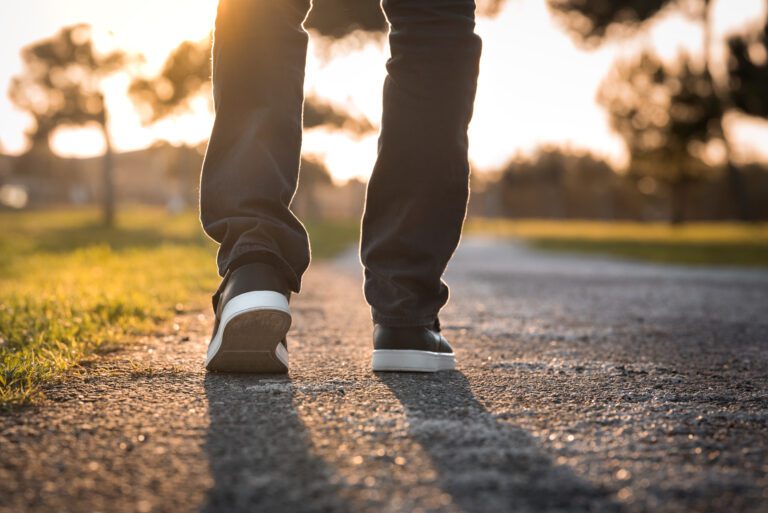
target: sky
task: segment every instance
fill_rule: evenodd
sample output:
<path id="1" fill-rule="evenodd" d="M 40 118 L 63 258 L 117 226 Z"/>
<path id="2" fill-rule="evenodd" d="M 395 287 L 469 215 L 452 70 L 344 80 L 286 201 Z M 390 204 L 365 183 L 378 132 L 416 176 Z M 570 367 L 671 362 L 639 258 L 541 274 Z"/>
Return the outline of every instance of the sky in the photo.
<path id="1" fill-rule="evenodd" d="M 533 154 L 542 145 L 555 145 L 574 150 L 588 150 L 620 167 L 626 164 L 627 156 L 621 140 L 611 132 L 605 111 L 596 103 L 595 93 L 615 58 L 637 50 L 639 42 L 610 43 L 591 51 L 578 48 L 554 21 L 543 0 L 510 0 L 500 15 L 492 19 L 478 18 L 477 31 L 484 41 L 474 118 L 470 127 L 470 159 L 476 171 L 496 170 L 514 157 Z M 11 77 L 21 71 L 20 48 L 54 33 L 64 25 L 83 22 L 92 24 L 98 48 L 117 47 L 144 55 L 145 62 L 132 71 L 149 75 L 157 72 L 168 54 L 182 41 L 203 39 L 210 32 L 215 16 L 216 0 L 27 0 L 20 2 L 0 1 L 0 91 L 7 91 Z M 336 42 L 312 33 L 305 90 L 369 118 L 377 127 L 381 112 L 381 93 L 388 50 L 384 36 L 357 34 Z M 161 138 L 173 143 L 198 143 L 208 138 L 212 121 L 206 97 L 196 98 L 190 111 L 145 128 L 126 93 L 131 78 L 124 72 L 104 81 L 114 145 L 118 151 L 140 149 Z M 369 177 L 376 154 L 376 133 L 358 139 L 345 132 L 321 128 L 305 131 L 303 153 L 323 160 L 337 181 Z M 681 49 L 694 53 L 700 51 L 701 30 L 695 23 L 673 14 L 655 23 L 648 37 L 661 53 L 671 58 Z M 716 38 L 765 17 L 766 0 L 718 0 L 714 7 Z M 16 154 L 25 151 L 25 132 L 32 119 L 15 109 L 5 94 L 0 94 L 0 151 Z M 768 123 L 735 118 L 731 124 L 738 148 L 744 158 L 768 159 Z M 55 152 L 68 156 L 87 156 L 100 154 L 104 144 L 96 129 L 59 130 L 52 141 Z"/>

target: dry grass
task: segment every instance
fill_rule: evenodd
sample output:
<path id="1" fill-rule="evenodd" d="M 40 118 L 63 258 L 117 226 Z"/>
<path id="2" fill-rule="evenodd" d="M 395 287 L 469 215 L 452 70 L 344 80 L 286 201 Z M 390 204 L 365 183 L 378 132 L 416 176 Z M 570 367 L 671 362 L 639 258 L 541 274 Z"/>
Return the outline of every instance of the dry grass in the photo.
<path id="1" fill-rule="evenodd" d="M 467 232 L 521 239 L 540 249 L 615 256 L 623 258 L 674 264 L 696 265 L 768 266 L 768 224 L 722 223 L 692 223 L 676 226 L 663 223 L 572 221 L 472 219 L 467 226 Z"/>

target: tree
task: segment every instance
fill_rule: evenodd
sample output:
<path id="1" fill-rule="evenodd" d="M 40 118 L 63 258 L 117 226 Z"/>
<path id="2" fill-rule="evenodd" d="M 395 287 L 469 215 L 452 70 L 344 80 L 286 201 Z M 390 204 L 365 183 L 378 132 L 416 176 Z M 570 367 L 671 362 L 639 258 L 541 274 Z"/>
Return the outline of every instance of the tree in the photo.
<path id="1" fill-rule="evenodd" d="M 150 124 L 179 113 L 188 108 L 191 99 L 201 94 L 210 93 L 211 55 L 211 37 L 197 42 L 184 42 L 170 54 L 158 75 L 154 77 L 136 77 L 129 88 L 129 93 L 139 110 L 143 123 Z M 305 127 L 329 126 L 360 135 L 376 130 L 367 119 L 355 117 L 316 97 L 310 96 L 305 100 L 303 120 Z M 316 215 L 318 207 L 315 195 L 316 188 L 322 185 L 331 183 L 331 177 L 326 168 L 321 164 L 301 158 L 300 171 L 302 188 L 307 194 L 307 208 L 309 215 Z"/>
<path id="2" fill-rule="evenodd" d="M 50 137 L 57 128 L 65 126 L 81 126 L 95 123 L 101 130 L 105 143 L 105 152 L 103 158 L 103 218 L 106 225 L 113 225 L 115 206 L 112 149 L 111 139 L 108 125 L 108 113 L 101 86 L 104 77 L 122 68 L 129 59 L 125 53 L 117 51 L 100 55 L 94 48 L 89 25 L 79 24 L 66 27 L 50 38 L 36 42 L 22 50 L 24 69 L 22 74 L 12 79 L 8 95 L 16 106 L 32 115 L 36 124 L 28 134 L 31 144 L 28 156 L 51 156 Z M 25 160 L 35 162 L 36 158 Z"/>
<path id="3" fill-rule="evenodd" d="M 159 75 L 152 78 L 137 77 L 132 81 L 129 92 L 139 110 L 143 122 L 148 125 L 187 107 L 190 99 L 210 86 L 211 62 L 211 44 L 210 37 L 200 41 L 186 41 L 181 43 L 167 58 Z"/>
<path id="4" fill-rule="evenodd" d="M 732 97 L 728 84 L 719 83 L 711 78 L 712 32 L 711 0 L 548 0 L 550 7 L 566 28 L 578 42 L 593 46 L 597 45 L 607 38 L 625 36 L 639 30 L 658 13 L 668 9 L 676 8 L 688 16 L 700 21 L 703 31 L 703 55 L 704 65 L 702 73 L 711 76 L 707 79 L 712 85 L 715 95 L 722 105 L 721 110 L 726 112 L 737 107 L 732 101 Z M 730 142 L 726 136 L 722 122 L 725 117 L 721 116 L 719 129 L 724 144 L 725 154 L 725 166 L 728 176 L 733 201 L 737 215 L 743 220 L 751 218 L 749 205 L 740 172 L 733 162 Z"/>
<path id="5" fill-rule="evenodd" d="M 150 78 L 136 78 L 131 85 L 130 94 L 139 109 L 145 123 L 152 123 L 183 110 L 191 98 L 205 91 L 210 84 L 211 37 L 195 42 L 184 42 L 171 52 L 158 76 Z M 380 0 L 314 0 L 314 5 L 304 25 L 307 29 L 316 31 L 325 36 L 341 39 L 356 30 L 372 32 L 384 32 L 388 27 L 381 8 Z M 359 134 L 365 134 L 375 129 L 368 120 L 357 118 L 316 97 L 311 96 L 306 99 L 304 109 L 304 123 L 307 128 L 324 125 L 340 128 Z M 477 0 L 479 15 L 494 16 L 499 13 L 506 0 Z"/>
<path id="6" fill-rule="evenodd" d="M 210 97 L 212 38 L 208 37 L 202 40 L 184 42 L 170 53 L 159 74 L 153 77 L 135 77 L 128 91 L 139 111 L 144 124 L 150 124 L 182 112 L 189 107 L 190 100 L 201 94 Z M 383 32 L 388 28 L 380 4 L 380 0 L 314 0 L 314 6 L 305 23 L 305 27 L 327 37 L 342 38 L 357 30 L 373 32 Z M 362 136 L 375 131 L 376 127 L 365 117 L 356 116 L 314 95 L 305 98 L 303 114 L 304 128 L 310 128 L 322 126 L 343 130 L 353 135 Z M 498 14 L 506 0 L 478 0 L 478 13 L 491 16 Z M 313 179 L 307 180 L 305 176 L 317 170 L 317 164 L 302 160 L 302 183 L 311 188 L 319 181 Z"/>
<path id="7" fill-rule="evenodd" d="M 572 34 L 576 42 L 591 46 L 600 45 L 606 38 L 626 36 L 635 32 L 648 20 L 675 1 L 673 0 L 624 0 L 620 1 L 608 0 L 548 0 L 549 5 L 556 18 L 567 31 Z"/>
<path id="8" fill-rule="evenodd" d="M 630 171 L 634 176 L 652 178 L 667 185 L 671 191 L 670 221 L 677 224 L 684 220 L 686 188 L 689 183 L 711 174 L 712 169 L 701 161 L 700 154 L 708 144 L 722 143 L 721 121 L 723 113 L 722 104 L 715 93 L 710 75 L 684 55 L 673 65 L 666 65 L 650 52 L 644 52 L 638 58 L 617 63 L 601 85 L 597 100 L 608 109 L 612 128 L 624 139 L 631 158 Z"/>
<path id="9" fill-rule="evenodd" d="M 197 95 L 207 93 L 210 87 L 211 61 L 211 38 L 195 42 L 186 41 L 171 52 L 158 75 L 150 78 L 142 77 L 135 78 L 130 86 L 129 93 L 137 106 L 145 124 L 150 124 L 183 111 L 189 106 L 189 101 Z M 343 129 L 360 135 L 372 132 L 375 128 L 367 119 L 355 117 L 316 97 L 311 96 L 306 99 L 304 110 L 304 126 L 308 128 L 325 125 Z"/>
<path id="10" fill-rule="evenodd" d="M 732 104 L 741 111 L 749 115 L 768 118 L 768 63 L 768 19 L 761 30 L 757 33 L 743 37 L 734 36 L 728 39 L 728 64 L 729 88 Z"/>

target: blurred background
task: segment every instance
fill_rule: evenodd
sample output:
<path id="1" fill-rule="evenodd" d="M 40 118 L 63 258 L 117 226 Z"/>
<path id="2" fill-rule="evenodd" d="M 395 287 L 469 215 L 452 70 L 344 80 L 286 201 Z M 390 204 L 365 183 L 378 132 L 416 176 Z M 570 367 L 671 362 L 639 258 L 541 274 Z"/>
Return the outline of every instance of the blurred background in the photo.
<path id="1" fill-rule="evenodd" d="M 681 222 L 723 220 L 759 221 L 768 218 L 768 3 L 764 0 L 479 0 L 477 30 L 485 41 L 476 111 L 471 127 L 470 154 L 473 170 L 470 216 L 489 218 L 576 219 Z M 210 77 L 210 43 L 216 0 L 179 0 L 122 2 L 32 0 L 3 6 L 0 52 L 0 131 L 0 206 L 9 210 L 98 205 L 107 224 L 113 222 L 114 211 L 128 205 L 156 205 L 175 213 L 197 208 L 198 175 L 212 121 Z M 304 159 L 294 209 L 304 219 L 355 220 L 361 215 L 365 184 L 374 163 L 381 108 L 380 95 L 387 55 L 386 24 L 376 0 L 317 0 L 306 24 L 311 40 L 306 86 Z"/>

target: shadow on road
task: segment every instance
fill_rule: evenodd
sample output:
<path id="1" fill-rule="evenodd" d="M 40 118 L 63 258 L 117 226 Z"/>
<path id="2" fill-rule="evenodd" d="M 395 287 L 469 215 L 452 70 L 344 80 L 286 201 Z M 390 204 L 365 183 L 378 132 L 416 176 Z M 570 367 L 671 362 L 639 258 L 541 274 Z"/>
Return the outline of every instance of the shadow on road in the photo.
<path id="1" fill-rule="evenodd" d="M 205 447 L 214 482 L 202 511 L 206 513 L 271 512 L 296 512 L 349 511 L 340 499 L 339 486 L 330 481 L 334 473 L 321 459 L 315 455 L 305 426 L 299 417 L 293 403 L 294 385 L 288 376 L 209 375 L 205 377 L 204 387 L 209 407 L 210 425 Z"/>
<path id="2" fill-rule="evenodd" d="M 431 459 L 442 489 L 451 495 L 455 503 L 467 513 L 477 513 L 519 511 L 622 511 L 620 505 L 614 501 L 609 492 L 588 482 L 574 474 L 568 467 L 555 464 L 539 445 L 538 441 L 522 429 L 496 419 L 475 397 L 465 376 L 459 372 L 428 375 L 404 374 L 383 374 L 379 377 L 403 405 L 408 420 L 410 436 L 421 445 Z"/>

